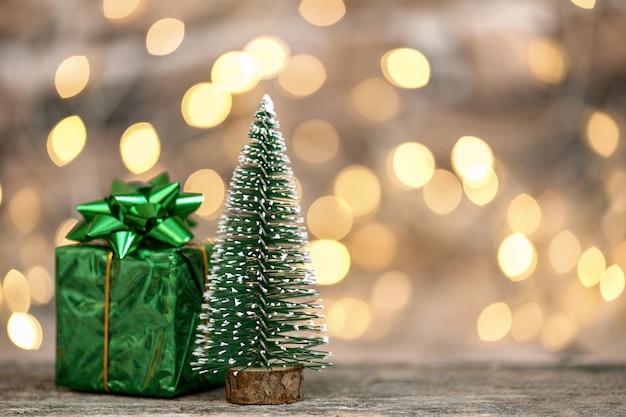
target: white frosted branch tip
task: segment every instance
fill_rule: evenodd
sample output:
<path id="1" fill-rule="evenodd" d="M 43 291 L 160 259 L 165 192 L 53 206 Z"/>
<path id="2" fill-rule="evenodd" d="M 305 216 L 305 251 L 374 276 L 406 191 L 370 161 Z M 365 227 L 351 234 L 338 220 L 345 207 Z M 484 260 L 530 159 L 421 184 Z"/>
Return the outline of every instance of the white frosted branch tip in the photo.
<path id="1" fill-rule="evenodd" d="M 272 101 L 272 100 L 268 94 L 264 94 L 262 101 L 264 105 L 266 110 L 274 112 L 274 105 Z"/>

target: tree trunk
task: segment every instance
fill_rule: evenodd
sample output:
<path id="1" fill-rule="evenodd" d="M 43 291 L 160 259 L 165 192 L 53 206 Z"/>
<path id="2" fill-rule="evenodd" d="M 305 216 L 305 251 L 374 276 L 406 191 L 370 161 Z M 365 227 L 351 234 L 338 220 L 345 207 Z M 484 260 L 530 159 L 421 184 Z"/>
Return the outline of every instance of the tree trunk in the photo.
<path id="1" fill-rule="evenodd" d="M 299 367 L 289 367 L 287 368 L 277 367 L 275 368 L 249 368 L 245 370 L 230 369 L 226 371 L 226 398 L 228 402 L 238 404 L 260 404 L 271 405 L 297 402 L 303 399 L 303 368 Z"/>

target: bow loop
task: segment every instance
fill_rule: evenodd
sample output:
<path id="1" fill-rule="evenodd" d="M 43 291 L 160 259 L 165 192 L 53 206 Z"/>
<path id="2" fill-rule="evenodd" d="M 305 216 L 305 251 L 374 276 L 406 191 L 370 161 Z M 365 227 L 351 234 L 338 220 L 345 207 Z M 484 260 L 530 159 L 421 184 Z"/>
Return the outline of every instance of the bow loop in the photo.
<path id="1" fill-rule="evenodd" d="M 169 183 L 168 173 L 163 173 L 146 183 L 135 182 L 125 183 L 117 179 L 113 181 L 110 195 L 103 199 L 77 206 L 77 210 L 84 217 L 67 235 L 68 239 L 82 242 L 100 238 L 106 239 L 115 253 L 120 259 L 139 248 L 145 239 L 154 240 L 175 247 L 180 247 L 194 236 L 190 229 L 196 223 L 188 218 L 202 203 L 204 199 L 203 194 L 181 193 L 179 182 Z"/>

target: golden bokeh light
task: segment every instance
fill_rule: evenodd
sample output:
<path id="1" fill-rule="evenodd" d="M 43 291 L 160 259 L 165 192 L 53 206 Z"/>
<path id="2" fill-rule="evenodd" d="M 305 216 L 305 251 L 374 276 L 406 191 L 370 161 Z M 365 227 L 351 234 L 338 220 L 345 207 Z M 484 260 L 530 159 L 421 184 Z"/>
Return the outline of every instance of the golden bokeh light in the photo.
<path id="1" fill-rule="evenodd" d="M 73 218 L 68 218 L 61 223 L 58 227 L 55 234 L 55 246 L 62 246 L 76 243 L 76 242 L 66 239 L 66 236 L 77 223 L 78 221 Z"/>
<path id="2" fill-rule="evenodd" d="M 587 249 L 581 256 L 578 262 L 577 269 L 578 278 L 585 287 L 590 287 L 596 285 L 601 279 L 606 267 L 606 261 L 604 256 L 600 250 L 594 246 Z"/>
<path id="3" fill-rule="evenodd" d="M 185 192 L 200 193 L 204 195 L 204 200 L 200 207 L 195 212 L 197 215 L 211 219 L 217 218 L 223 205 L 226 192 L 226 188 L 224 182 L 220 176 L 216 171 L 209 169 L 201 169 L 192 173 L 185 182 L 183 189 Z"/>
<path id="4" fill-rule="evenodd" d="M 288 44 L 282 39 L 276 36 L 267 35 L 269 36 L 260 36 L 253 39 L 244 46 L 243 52 L 250 56 L 255 60 L 257 69 L 260 73 L 261 79 L 267 79 L 277 75 L 291 54 Z"/>
<path id="5" fill-rule="evenodd" d="M 397 240 L 393 232 L 386 226 L 380 223 L 372 222 L 364 225 L 354 232 L 350 238 L 349 247 L 351 257 L 354 263 L 365 269 L 372 270 L 379 270 L 389 265 L 393 260 L 396 254 L 397 248 Z"/>
<path id="6" fill-rule="evenodd" d="M 485 307 L 480 314 L 477 321 L 477 330 L 480 340 L 487 342 L 493 342 L 503 339 L 509 332 L 512 325 L 512 314 L 508 305 L 503 302 L 497 302 Z"/>
<path id="7" fill-rule="evenodd" d="M 544 322 L 544 316 L 542 310 L 539 305 L 533 302 L 528 302 L 518 307 L 512 314 L 512 320 L 511 333 L 515 341 L 522 343 L 528 342 L 539 336 Z"/>
<path id="8" fill-rule="evenodd" d="M 590 10 L 594 8 L 596 3 L 596 0 L 571 0 L 572 3 L 580 8 Z"/>
<path id="9" fill-rule="evenodd" d="M 321 285 L 330 285 L 335 284 L 344 279 L 350 268 L 351 259 L 350 254 L 347 249 L 342 243 L 332 240 L 317 240 L 310 243 L 309 248 L 313 262 L 313 268 L 315 271 L 317 283 Z"/>
<path id="10" fill-rule="evenodd" d="M 123 163 L 129 171 L 135 174 L 139 174 L 150 170 L 156 163 L 160 157 L 161 147 L 157 133 L 151 123 L 141 122 L 131 125 L 122 135 L 120 145 L 120 151 Z"/>
<path id="11" fill-rule="evenodd" d="M 562 274 L 566 273 L 576 268 L 581 255 L 582 249 L 578 238 L 570 230 L 564 230 L 555 236 L 552 240 L 549 247 L 549 254 L 550 264 L 557 273 Z"/>
<path id="12" fill-rule="evenodd" d="M 21 272 L 11 268 L 4 277 L 3 286 L 3 290 L 5 303 L 11 312 L 18 313 L 26 313 L 30 310 L 31 301 L 29 287 L 26 277 Z"/>
<path id="13" fill-rule="evenodd" d="M 13 196 L 9 202 L 8 209 L 9 218 L 14 227 L 23 234 L 27 234 L 33 231 L 41 221 L 42 211 L 40 200 L 37 194 L 30 188 L 22 188 Z"/>
<path id="14" fill-rule="evenodd" d="M 398 271 L 389 271 L 381 275 L 376 281 L 372 290 L 372 302 L 375 306 L 388 311 L 397 311 L 407 306 L 411 298 L 412 292 L 412 283 L 409 277 L 406 273 Z"/>
<path id="15" fill-rule="evenodd" d="M 346 236 L 351 230 L 353 222 L 352 212 L 349 205 L 340 198 L 333 196 L 323 196 L 313 202 L 309 208 L 307 214 L 307 225 L 311 233 L 319 239 L 324 239 L 339 240 Z"/>
<path id="16" fill-rule="evenodd" d="M 343 0 L 301 0 L 298 11 L 307 22 L 319 27 L 329 26 L 336 23 L 343 17 L 346 12 L 346 8 Z"/>
<path id="17" fill-rule="evenodd" d="M 231 110 L 232 104 L 232 98 L 230 93 L 217 88 L 214 84 L 208 83 L 200 83 L 189 88 L 183 97 L 181 104 L 181 112 L 187 124 L 195 127 L 206 128 L 215 127 L 224 121 L 228 116 Z"/>
<path id="18" fill-rule="evenodd" d="M 435 160 L 433 154 L 425 145 L 415 142 L 406 142 L 394 148 L 390 153 L 390 158 L 391 168 L 389 171 L 391 178 L 396 180 L 402 186 L 412 189 L 416 189 L 420 188 L 430 181 L 434 173 L 435 167 Z"/>
<path id="19" fill-rule="evenodd" d="M 540 338 L 541 345 L 547 352 L 555 352 L 561 350 L 569 344 L 574 338 L 577 332 L 577 327 L 563 312 L 557 312 L 552 314 L 546 319 Z"/>
<path id="20" fill-rule="evenodd" d="M 386 82 L 382 79 L 378 78 L 369 78 L 362 81 L 353 88 L 350 94 L 350 102 L 358 115 L 367 121 L 375 123 L 383 123 L 388 121 L 397 115 L 399 107 L 399 98 L 395 90 Z"/>
<path id="21" fill-rule="evenodd" d="M 102 8 L 104 16 L 109 19 L 115 20 L 116 19 L 121 19 L 129 16 L 139 9 L 139 7 L 143 0 L 103 0 L 102 4 Z"/>
<path id="22" fill-rule="evenodd" d="M 600 111 L 594 111 L 588 119 L 585 131 L 587 143 L 596 153 L 604 157 L 608 157 L 612 155 L 618 147 L 620 136 L 619 127 L 615 120 L 607 113 Z"/>
<path id="23" fill-rule="evenodd" d="M 254 88 L 260 80 L 261 74 L 253 57 L 245 53 L 238 51 L 230 51 L 220 56 L 213 65 L 211 72 L 211 79 L 213 83 L 218 89 L 235 94 L 247 92 Z"/>
<path id="24" fill-rule="evenodd" d="M 528 63 L 531 74 L 540 81 L 549 84 L 554 84 L 558 83 L 565 77 L 566 71 L 566 62 L 563 50 L 560 44 L 550 39 L 540 38 L 531 41 L 528 46 Z"/>
<path id="25" fill-rule="evenodd" d="M 26 278 L 30 293 L 32 303 L 36 305 L 41 305 L 49 303 L 54 296 L 55 288 L 55 283 L 49 272 L 44 268 L 38 265 L 31 268 L 27 271 Z"/>
<path id="26" fill-rule="evenodd" d="M 391 50 L 384 54 L 381 60 L 381 65 L 384 76 L 389 82 L 398 87 L 412 89 L 420 88 L 428 84 L 431 72 L 429 63 L 426 57 L 420 52 L 414 49 L 408 48 L 400 48 Z"/>
<path id="27" fill-rule="evenodd" d="M 318 59 L 310 55 L 303 54 L 293 56 L 286 61 L 283 67 L 279 72 L 277 81 L 280 88 L 286 95 L 294 97 L 305 97 L 314 93 L 320 89 L 326 81 L 327 76 L 324 66 Z"/>
<path id="28" fill-rule="evenodd" d="M 536 251 L 532 243 L 522 233 L 513 233 L 502 241 L 499 247 L 497 257 L 500 268 L 505 275 L 513 281 L 520 281 L 529 277 L 535 269 L 537 261 L 537 256 Z"/>
<path id="29" fill-rule="evenodd" d="M 292 140 L 292 147 L 296 156 L 305 161 L 312 164 L 320 164 L 328 161 L 336 155 L 339 149 L 340 143 L 339 133 L 331 123 L 321 119 L 311 119 L 303 122 L 297 126 L 293 133 Z"/>
<path id="30" fill-rule="evenodd" d="M 330 336 L 344 340 L 353 340 L 363 335 L 367 330 L 371 320 L 371 313 L 370 308 L 367 303 L 357 298 L 351 297 L 345 297 L 331 304 L 327 311 L 325 312 L 325 316 Z"/>
<path id="31" fill-rule="evenodd" d="M 509 227 L 515 232 L 521 233 L 528 236 L 537 230 L 541 222 L 542 215 L 540 206 L 534 198 L 527 194 L 523 193 L 516 196 L 509 205 L 507 211 L 507 219 Z"/>
<path id="32" fill-rule="evenodd" d="M 443 169 L 436 169 L 431 179 L 423 188 L 423 194 L 424 200 L 428 208 L 437 214 L 442 215 L 450 213 L 456 209 L 460 203 L 463 194 L 462 187 L 457 177 L 452 173 Z"/>
<path id="33" fill-rule="evenodd" d="M 2 286 L 0 282 L 0 306 L 2 305 L 2 301 L 3 295 Z"/>
<path id="34" fill-rule="evenodd" d="M 625 286 L 625 278 L 622 269 L 617 265 L 610 265 L 604 272 L 601 277 L 600 284 L 600 291 L 603 298 L 607 301 L 612 301 L 621 295 Z"/>
<path id="35" fill-rule="evenodd" d="M 496 197 L 499 187 L 499 182 L 498 177 L 494 171 L 490 169 L 490 173 L 480 182 L 476 182 L 463 178 L 463 191 L 470 201 L 478 206 L 483 206 L 490 203 Z"/>
<path id="36" fill-rule="evenodd" d="M 342 170 L 337 176 L 334 183 L 334 195 L 346 202 L 351 208 L 353 216 L 358 220 L 367 218 L 373 215 L 378 209 L 380 203 L 381 191 L 380 183 L 376 175 L 368 167 L 357 165 L 353 165 Z"/>
<path id="37" fill-rule="evenodd" d="M 82 151 L 86 143 L 87 135 L 86 128 L 81 118 L 77 115 L 73 115 L 65 118 L 58 122 L 49 133 L 47 141 L 47 151 L 50 158 L 54 164 L 60 167 L 68 164 L 76 158 Z"/>
<path id="38" fill-rule="evenodd" d="M 55 85 L 57 92 L 61 98 L 69 98 L 77 95 L 85 88 L 89 80 L 90 72 L 90 65 L 88 59 L 83 55 L 76 55 L 65 59 L 58 67 L 55 74 Z"/>
<path id="39" fill-rule="evenodd" d="M 185 32 L 185 26 L 183 22 L 174 18 L 165 18 L 157 21 L 151 26 L 146 35 L 146 46 L 147 50 L 151 55 L 162 56 L 172 53 L 180 46 L 184 38 Z"/>
<path id="40" fill-rule="evenodd" d="M 472 136 L 463 136 L 457 140 L 451 151 L 451 158 L 452 166 L 457 175 L 465 181 L 473 182 L 477 185 L 487 180 L 488 176 L 492 174 L 494 165 L 494 157 L 492 149 L 483 139 Z"/>
<path id="41" fill-rule="evenodd" d="M 7 325 L 7 332 L 11 342 L 21 349 L 28 350 L 38 350 L 40 347 L 43 340 L 43 333 L 42 328 L 38 320 L 33 316 L 27 313 L 13 313 L 9 318 Z"/>

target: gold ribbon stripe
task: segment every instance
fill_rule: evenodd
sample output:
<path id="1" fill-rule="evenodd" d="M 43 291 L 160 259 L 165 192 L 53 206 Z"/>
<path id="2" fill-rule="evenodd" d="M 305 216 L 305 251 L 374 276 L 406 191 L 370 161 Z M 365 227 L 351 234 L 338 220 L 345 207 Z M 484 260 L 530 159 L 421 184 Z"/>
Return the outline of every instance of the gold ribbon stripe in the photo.
<path id="1" fill-rule="evenodd" d="M 109 322 L 110 286 L 111 270 L 113 252 L 109 250 L 107 258 L 106 270 L 105 285 L 105 294 L 104 317 L 104 350 L 103 365 L 103 381 L 104 389 L 107 393 L 109 392 L 108 383 L 108 356 Z"/>

